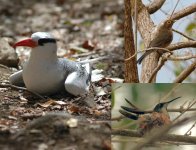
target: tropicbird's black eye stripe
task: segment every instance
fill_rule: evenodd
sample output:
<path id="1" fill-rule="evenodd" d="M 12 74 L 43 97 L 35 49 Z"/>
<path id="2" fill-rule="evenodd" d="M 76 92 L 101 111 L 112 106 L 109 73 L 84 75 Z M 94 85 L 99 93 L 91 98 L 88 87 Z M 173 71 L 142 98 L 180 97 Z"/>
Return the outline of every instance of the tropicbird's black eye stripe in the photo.
<path id="1" fill-rule="evenodd" d="M 51 38 L 43 38 L 38 40 L 38 45 L 42 46 L 46 43 L 56 43 L 56 40 Z"/>

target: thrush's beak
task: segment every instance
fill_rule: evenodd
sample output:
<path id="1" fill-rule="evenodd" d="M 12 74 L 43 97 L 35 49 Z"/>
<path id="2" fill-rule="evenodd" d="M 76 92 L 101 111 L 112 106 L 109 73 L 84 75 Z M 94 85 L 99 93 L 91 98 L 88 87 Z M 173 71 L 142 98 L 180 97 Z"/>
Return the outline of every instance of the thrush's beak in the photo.
<path id="1" fill-rule="evenodd" d="M 18 42 L 13 45 L 14 49 L 15 48 L 18 46 L 25 46 L 33 48 L 37 46 L 38 46 L 38 44 L 30 38 L 28 39 L 26 39 Z"/>

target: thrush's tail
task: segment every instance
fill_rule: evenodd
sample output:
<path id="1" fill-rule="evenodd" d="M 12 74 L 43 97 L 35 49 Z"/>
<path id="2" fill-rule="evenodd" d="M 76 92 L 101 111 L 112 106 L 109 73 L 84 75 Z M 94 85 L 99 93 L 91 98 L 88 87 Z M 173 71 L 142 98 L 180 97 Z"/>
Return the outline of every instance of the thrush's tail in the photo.
<path id="1" fill-rule="evenodd" d="M 145 112 L 140 110 L 135 109 L 123 106 L 121 106 L 122 109 L 128 112 L 134 113 L 137 114 L 145 114 Z"/>
<path id="2" fill-rule="evenodd" d="M 134 120 L 138 120 L 138 116 L 125 111 L 121 110 L 119 110 L 120 113 L 126 117 L 131 119 Z"/>
<path id="3" fill-rule="evenodd" d="M 142 64 L 141 63 L 146 56 L 148 55 L 153 51 L 146 51 L 137 61 L 138 64 Z"/>

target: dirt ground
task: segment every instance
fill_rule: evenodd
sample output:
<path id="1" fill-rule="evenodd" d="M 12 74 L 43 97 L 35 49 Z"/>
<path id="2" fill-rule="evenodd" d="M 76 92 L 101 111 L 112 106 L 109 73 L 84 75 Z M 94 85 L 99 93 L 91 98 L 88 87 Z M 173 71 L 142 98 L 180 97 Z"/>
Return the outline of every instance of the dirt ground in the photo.
<path id="1" fill-rule="evenodd" d="M 30 1 L 18 0 L 14 1 L 0 0 L 1 5 L 0 10 L 1 15 L 0 18 L 0 37 L 10 38 L 13 43 L 23 38 L 28 37 L 33 33 L 39 31 L 51 32 L 58 41 L 58 56 L 70 59 L 90 59 L 108 55 L 108 59 L 93 64 L 93 69 L 104 69 L 103 74 L 105 78 L 93 84 L 92 90 L 88 95 L 81 97 L 74 97 L 65 93 L 52 96 L 42 99 L 26 91 L 4 86 L 0 86 L 0 149 L 4 150 L 13 149 L 36 149 L 43 150 L 47 149 L 86 150 L 86 149 L 93 150 L 102 149 L 107 150 L 111 149 L 110 137 L 111 97 L 111 84 L 115 80 L 107 78 L 123 78 L 123 35 L 122 31 L 123 27 L 123 0 L 52 0 Z M 18 69 L 0 65 L 0 83 L 8 83 L 8 77 Z M 18 48 L 17 53 L 20 58 L 19 69 L 22 69 L 22 65 L 27 59 L 29 55 L 29 49 L 23 48 Z M 105 92 L 101 94 L 94 89 L 101 89 Z"/>

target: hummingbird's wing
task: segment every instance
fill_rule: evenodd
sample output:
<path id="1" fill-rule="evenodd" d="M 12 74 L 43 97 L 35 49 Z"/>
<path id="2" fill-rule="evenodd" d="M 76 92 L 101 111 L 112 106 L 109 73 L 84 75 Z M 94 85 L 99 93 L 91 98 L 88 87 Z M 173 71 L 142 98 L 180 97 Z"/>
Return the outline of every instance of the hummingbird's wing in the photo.
<path id="1" fill-rule="evenodd" d="M 126 117 L 133 120 L 138 120 L 138 115 L 135 115 L 125 111 L 121 110 L 119 110 L 120 113 Z"/>
<path id="2" fill-rule="evenodd" d="M 127 107 L 123 106 L 121 106 L 122 109 L 127 111 L 128 112 L 135 113 L 136 114 L 140 114 L 138 115 L 142 114 L 145 114 L 146 112 L 139 110 Z"/>
<path id="3" fill-rule="evenodd" d="M 22 72 L 24 71 L 21 70 L 17 72 L 16 72 L 9 77 L 9 80 L 10 84 L 22 87 L 26 86 L 25 85 L 23 79 Z"/>
<path id="4" fill-rule="evenodd" d="M 77 65 L 77 69 L 69 74 L 66 79 L 64 83 L 64 84 L 66 91 L 73 95 L 77 96 L 78 95 L 82 95 L 88 92 L 90 87 L 91 75 L 91 71 L 90 64 L 86 63 L 88 64 L 81 64 L 83 65 L 79 64 Z"/>

